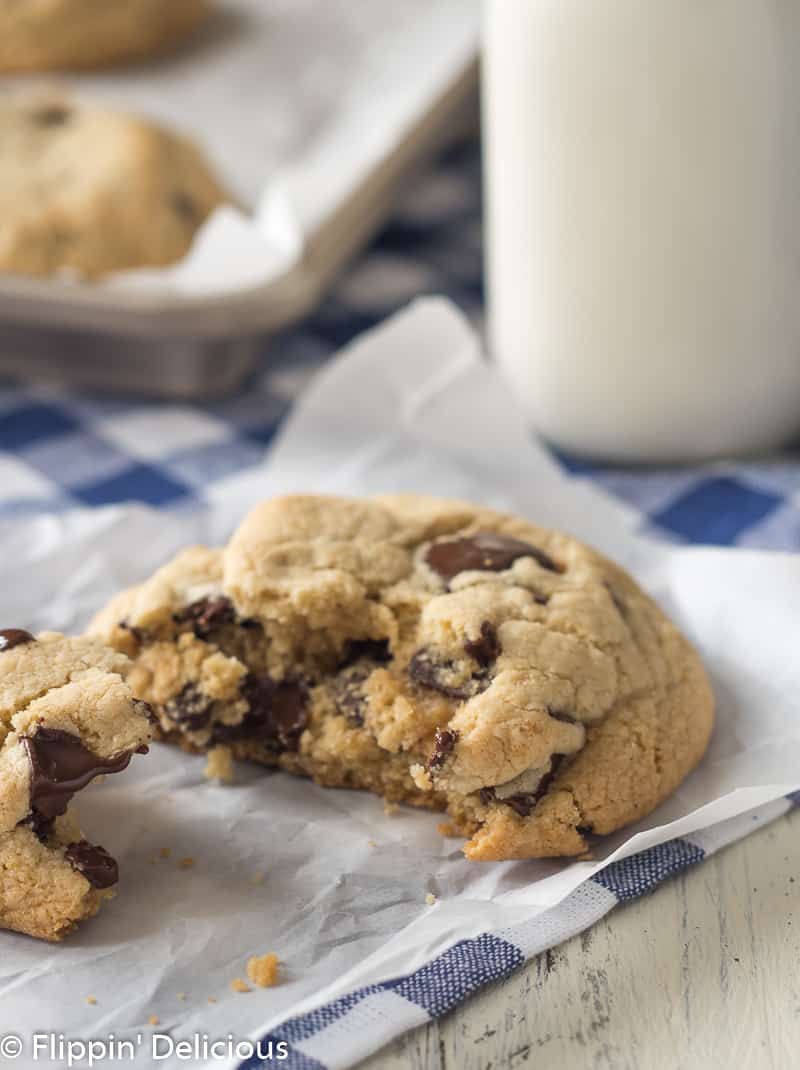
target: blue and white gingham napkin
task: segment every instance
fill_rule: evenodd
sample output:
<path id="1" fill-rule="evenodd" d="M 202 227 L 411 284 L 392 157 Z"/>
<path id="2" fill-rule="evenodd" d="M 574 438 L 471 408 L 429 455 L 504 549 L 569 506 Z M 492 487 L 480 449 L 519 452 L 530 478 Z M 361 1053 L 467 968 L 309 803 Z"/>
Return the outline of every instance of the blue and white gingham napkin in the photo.
<path id="1" fill-rule="evenodd" d="M 480 318 L 482 298 L 478 155 L 472 147 L 453 153 L 417 188 L 370 252 L 351 269 L 310 322 L 271 346 L 256 377 L 235 397 L 199 406 L 89 398 L 61 390 L 10 385 L 0 389 L 0 517 L 135 500 L 172 509 L 202 502 L 217 482 L 258 463 L 301 387 L 336 349 L 423 291 L 448 294 L 474 321 Z M 362 988 L 283 1023 L 264 1039 L 287 1044 L 288 1058 L 281 1065 L 298 1070 L 334 1070 L 349 1066 L 407 1030 L 442 1015 L 485 984 L 503 978 L 529 958 L 587 928 L 620 902 L 646 894 L 664 880 L 800 804 L 800 794 L 614 863 L 592 877 L 561 903 L 529 922 L 459 942 L 411 974 Z M 678 541 L 779 549 L 800 549 L 800 454 L 788 452 L 780 457 L 653 470 L 596 467 L 560 458 L 566 469 L 593 479 L 642 513 L 651 532 Z M 274 1064 L 255 1057 L 239 1065 L 247 1070 Z"/>

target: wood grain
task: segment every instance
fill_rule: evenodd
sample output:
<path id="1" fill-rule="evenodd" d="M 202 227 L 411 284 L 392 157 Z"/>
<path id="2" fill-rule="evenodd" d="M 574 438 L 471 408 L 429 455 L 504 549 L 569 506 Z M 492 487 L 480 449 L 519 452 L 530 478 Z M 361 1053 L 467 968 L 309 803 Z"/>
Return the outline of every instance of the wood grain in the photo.
<path id="1" fill-rule="evenodd" d="M 591 930 L 530 962 L 507 981 L 491 987 L 442 1020 L 407 1035 L 360 1065 L 362 1070 L 519 1070 L 523 1068 L 555 1070 L 699 1070 L 744 1066 L 751 1070 L 786 1070 L 800 1063 L 800 812 L 796 810 L 660 887 L 654 894 L 616 909 Z"/>

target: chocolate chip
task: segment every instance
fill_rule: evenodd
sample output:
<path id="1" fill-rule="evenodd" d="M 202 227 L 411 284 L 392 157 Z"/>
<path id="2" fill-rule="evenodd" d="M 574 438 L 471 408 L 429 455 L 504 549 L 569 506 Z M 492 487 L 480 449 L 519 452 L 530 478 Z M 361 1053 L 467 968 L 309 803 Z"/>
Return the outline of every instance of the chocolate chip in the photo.
<path id="1" fill-rule="evenodd" d="M 70 109 L 62 105 L 49 105 L 38 108 L 31 112 L 31 119 L 37 126 L 48 127 L 63 125 L 70 120 L 72 113 Z"/>
<path id="2" fill-rule="evenodd" d="M 55 818 L 46 818 L 32 811 L 20 824 L 31 828 L 32 831 L 40 842 L 46 843 L 53 829 Z"/>
<path id="3" fill-rule="evenodd" d="M 10 628 L 11 629 L 0 630 L 0 652 L 6 651 L 18 646 L 36 641 L 34 635 L 24 629 Z"/>
<path id="4" fill-rule="evenodd" d="M 589 825 L 580 825 L 576 827 L 576 832 L 583 837 L 588 837 L 594 835 L 594 830 L 593 826 Z"/>
<path id="5" fill-rule="evenodd" d="M 454 748 L 458 738 L 458 734 L 455 730 L 437 728 L 435 733 L 434 742 L 434 749 L 426 764 L 427 771 L 440 767 L 445 761 Z"/>
<path id="6" fill-rule="evenodd" d="M 364 659 L 380 664 L 386 664 L 392 660 L 388 639 L 364 639 L 349 641 L 346 647 L 344 656 L 339 668 L 345 668 L 354 664 L 358 661 Z"/>
<path id="7" fill-rule="evenodd" d="M 30 791 L 30 807 L 34 814 L 45 820 L 64 814 L 72 796 L 97 776 L 122 771 L 129 763 L 131 755 L 127 752 L 115 758 L 106 759 L 96 756 L 85 747 L 79 738 L 61 730 L 39 727 L 35 734 L 22 738 L 31 768 Z"/>
<path id="8" fill-rule="evenodd" d="M 155 713 L 151 705 L 146 701 L 138 699 L 133 699 L 133 705 L 134 711 L 140 715 L 145 717 L 151 725 L 156 726 L 159 724 L 158 718 Z"/>
<path id="9" fill-rule="evenodd" d="M 212 735 L 216 743 L 239 739 L 245 739 L 260 743 L 276 752 L 297 750 L 300 737 L 308 724 L 308 688 L 302 680 L 294 679 L 275 681 L 271 677 L 248 674 L 241 689 L 242 694 L 249 704 L 249 710 L 238 725 L 216 724 Z"/>
<path id="10" fill-rule="evenodd" d="M 353 725 L 360 726 L 364 724 L 364 709 L 366 702 L 366 697 L 363 690 L 363 685 L 373 670 L 372 664 L 362 662 L 344 669 L 333 678 L 330 686 L 332 699 L 339 714 L 343 716 Z"/>
<path id="11" fill-rule="evenodd" d="M 429 688 L 449 697 L 459 699 L 468 699 L 488 688 L 490 681 L 485 667 L 465 679 L 458 675 L 453 662 L 440 659 L 426 647 L 414 654 L 409 663 L 408 672 L 413 682 L 423 687 Z"/>
<path id="12" fill-rule="evenodd" d="M 556 572 L 564 571 L 547 553 L 523 541 L 493 532 L 479 532 L 472 536 L 433 543 L 427 551 L 425 559 L 431 568 L 447 581 L 464 571 L 505 571 L 519 558 L 532 557 L 545 569 Z"/>
<path id="13" fill-rule="evenodd" d="M 118 881 L 118 867 L 116 861 L 100 846 L 94 845 L 85 840 L 81 840 L 68 846 L 65 852 L 65 858 L 75 869 L 79 871 L 94 888 L 104 889 L 114 886 Z"/>
<path id="14" fill-rule="evenodd" d="M 136 626 L 132 625 L 126 619 L 119 621 L 118 626 L 122 629 L 129 632 L 136 641 L 136 642 L 141 644 L 144 638 L 145 633 L 144 630 Z"/>
<path id="15" fill-rule="evenodd" d="M 551 768 L 542 778 L 534 792 L 524 793 L 507 797 L 499 801 L 509 806 L 521 817 L 526 817 L 530 815 L 536 805 L 548 790 L 566 759 L 565 755 L 555 754 L 551 760 Z M 480 799 L 486 805 L 497 798 L 495 787 L 480 789 Z"/>
<path id="16" fill-rule="evenodd" d="M 387 639 L 366 639 L 348 641 L 338 672 L 330 682 L 330 693 L 339 714 L 345 717 L 352 725 L 361 726 L 364 722 L 364 707 L 367 700 L 362 687 L 376 666 L 390 663 L 392 656 Z"/>
<path id="17" fill-rule="evenodd" d="M 479 639 L 465 641 L 464 646 L 466 653 L 477 661 L 481 666 L 486 667 L 495 661 L 501 650 L 496 630 L 490 622 L 482 621 Z"/>
<path id="18" fill-rule="evenodd" d="M 212 703 L 196 685 L 189 683 L 184 686 L 180 692 L 166 703 L 164 710 L 167 717 L 185 730 L 198 732 L 208 727 L 211 716 L 211 709 Z"/>
<path id="19" fill-rule="evenodd" d="M 199 218 L 199 212 L 195 200 L 188 194 L 184 191 L 180 190 L 173 193 L 171 199 L 172 208 L 177 215 L 187 222 L 192 223 L 198 222 Z"/>
<path id="20" fill-rule="evenodd" d="M 538 793 L 527 793 L 508 797 L 502 800 L 505 804 L 512 808 L 520 817 L 529 817 L 539 799 Z"/>
<path id="21" fill-rule="evenodd" d="M 213 631 L 225 625 L 235 622 L 235 611 L 231 600 L 223 595 L 213 598 L 207 598 L 196 601 L 173 615 L 173 619 L 177 624 L 189 623 L 196 637 L 205 638 Z"/>

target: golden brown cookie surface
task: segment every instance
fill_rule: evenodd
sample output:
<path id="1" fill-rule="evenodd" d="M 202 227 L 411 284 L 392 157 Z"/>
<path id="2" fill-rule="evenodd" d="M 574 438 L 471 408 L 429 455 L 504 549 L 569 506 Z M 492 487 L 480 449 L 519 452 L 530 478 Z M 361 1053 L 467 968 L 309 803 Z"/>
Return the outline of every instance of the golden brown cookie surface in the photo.
<path id="1" fill-rule="evenodd" d="M 91 278 L 131 268 L 164 266 L 179 260 L 188 252 L 197 230 L 214 208 L 228 199 L 199 150 L 188 141 L 143 119 L 59 100 L 12 98 L 0 104 L 0 273 L 47 276 L 66 270 Z"/>
<path id="2" fill-rule="evenodd" d="M 0 0 L 0 72 L 10 72 L 101 67 L 143 59 L 173 47 L 188 37 L 208 14 L 207 0 Z"/>

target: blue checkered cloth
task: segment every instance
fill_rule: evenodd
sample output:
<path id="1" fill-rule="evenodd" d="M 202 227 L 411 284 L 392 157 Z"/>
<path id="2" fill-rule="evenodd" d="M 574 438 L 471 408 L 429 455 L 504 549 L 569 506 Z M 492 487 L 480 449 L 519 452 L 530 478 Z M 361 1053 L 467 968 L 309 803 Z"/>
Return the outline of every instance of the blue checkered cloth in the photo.
<path id="1" fill-rule="evenodd" d="M 349 270 L 311 320 L 271 344 L 252 380 L 236 396 L 201 405 L 95 398 L 62 390 L 10 384 L 0 390 L 0 517 L 134 500 L 169 508 L 197 504 L 216 481 L 258 463 L 302 386 L 336 350 L 422 293 L 445 293 L 478 324 L 483 309 L 479 158 L 474 145 L 453 152 L 417 184 L 372 248 Z M 481 986 L 504 977 L 528 959 L 590 926 L 620 902 L 648 893 L 662 881 L 800 803 L 800 795 L 607 866 L 557 906 L 527 923 L 459 942 L 412 974 L 366 987 L 284 1023 L 261 1041 L 263 1052 L 284 1044 L 288 1057 L 281 1064 L 293 1070 L 337 1070 L 349 1066 L 403 1032 L 445 1013 Z M 782 549 L 800 549 L 800 450 L 752 461 L 651 469 L 591 466 L 560 456 L 565 469 L 591 478 L 641 511 L 649 531 L 676 541 Z M 248 1070 L 275 1063 L 256 1054 L 240 1065 Z"/>
<path id="2" fill-rule="evenodd" d="M 41 512 L 135 500 L 169 508 L 200 502 L 214 481 L 257 463 L 303 384 L 336 350 L 422 293 L 447 294 L 477 324 L 483 309 L 479 155 L 476 146 L 464 146 L 448 155 L 430 174 L 420 180 L 370 250 L 353 265 L 309 322 L 272 342 L 251 379 L 237 395 L 203 405 L 173 404 L 91 397 L 59 390 L 10 385 L 0 389 L 0 515 Z M 720 462 L 712 466 L 650 469 L 589 466 L 561 457 L 566 468 L 586 474 L 643 512 L 652 531 L 674 540 L 778 549 L 800 549 L 800 449 L 750 462 Z"/>

